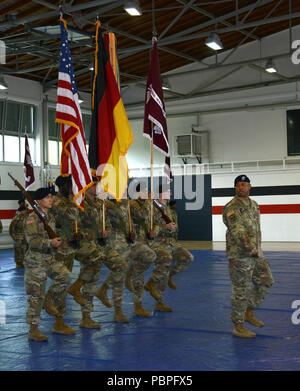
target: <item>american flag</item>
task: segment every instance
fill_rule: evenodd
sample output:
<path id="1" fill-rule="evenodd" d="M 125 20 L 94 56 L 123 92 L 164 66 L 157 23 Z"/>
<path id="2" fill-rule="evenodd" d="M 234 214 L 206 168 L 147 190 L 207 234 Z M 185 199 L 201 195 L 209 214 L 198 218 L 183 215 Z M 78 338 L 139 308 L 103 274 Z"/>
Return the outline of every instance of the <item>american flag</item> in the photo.
<path id="1" fill-rule="evenodd" d="M 72 186 L 74 198 L 74 202 L 81 208 L 83 203 L 84 195 L 86 189 L 93 184 L 91 174 L 86 147 L 86 142 L 83 128 L 82 119 L 72 62 L 68 41 L 66 20 L 60 19 L 61 37 L 61 43 L 60 62 L 58 80 L 56 115 L 56 122 L 61 123 L 62 152 L 60 166 L 62 176 L 72 175 Z"/>

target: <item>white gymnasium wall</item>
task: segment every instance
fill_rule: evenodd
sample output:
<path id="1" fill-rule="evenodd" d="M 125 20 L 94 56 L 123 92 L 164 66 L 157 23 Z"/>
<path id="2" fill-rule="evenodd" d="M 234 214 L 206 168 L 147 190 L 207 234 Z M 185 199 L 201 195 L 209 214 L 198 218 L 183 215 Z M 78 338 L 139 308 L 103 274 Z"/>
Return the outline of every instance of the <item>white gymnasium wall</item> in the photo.
<path id="1" fill-rule="evenodd" d="M 300 213 L 283 213 L 275 214 L 261 214 L 262 241 L 296 242 L 300 241 L 300 231 L 298 227 L 300 223 Z M 283 170 L 281 171 L 259 172 L 246 172 L 251 181 L 252 187 L 277 186 L 287 186 L 300 185 L 300 171 L 296 170 L 289 172 Z M 300 194 L 290 194 L 286 195 L 277 195 L 251 196 L 259 205 L 273 205 L 300 204 Z M 232 173 L 230 174 L 214 174 L 212 177 L 212 188 L 233 188 L 234 178 L 241 173 Z M 222 215 L 218 214 L 213 214 L 213 241 L 225 241 L 225 236 L 226 228 L 222 220 Z M 233 197 L 212 197 L 212 206 L 224 206 Z"/>

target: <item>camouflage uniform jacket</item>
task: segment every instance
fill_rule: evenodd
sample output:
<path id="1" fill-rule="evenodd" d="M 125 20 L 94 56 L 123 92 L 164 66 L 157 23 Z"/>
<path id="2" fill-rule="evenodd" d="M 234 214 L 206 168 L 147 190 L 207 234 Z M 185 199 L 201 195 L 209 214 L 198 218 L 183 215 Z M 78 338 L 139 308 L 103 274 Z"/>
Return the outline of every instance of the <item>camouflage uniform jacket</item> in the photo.
<path id="1" fill-rule="evenodd" d="M 124 245 L 128 245 L 129 230 L 128 207 L 128 200 L 123 200 L 120 202 L 108 200 L 106 202 L 106 212 L 108 216 L 112 226 L 112 232 L 109 238 L 109 241 L 113 247 L 114 246 L 114 242 L 119 241 Z M 132 222 L 132 229 L 135 233 L 134 225 Z"/>
<path id="2" fill-rule="evenodd" d="M 12 238 L 16 241 L 22 241 L 26 242 L 24 232 L 24 220 L 26 220 L 27 219 L 29 215 L 29 211 L 27 210 L 25 214 L 19 214 L 14 217 L 10 224 L 9 229 L 9 233 Z"/>
<path id="3" fill-rule="evenodd" d="M 58 193 L 53 198 L 53 203 L 49 213 L 54 216 L 56 223 L 56 227 L 55 229 L 58 235 L 62 240 L 62 244 L 59 248 L 59 252 L 65 254 L 69 254 L 75 251 L 70 243 L 74 238 L 76 219 L 78 225 L 78 219 L 80 210 L 73 201 L 72 194 L 67 198 Z"/>
<path id="4" fill-rule="evenodd" d="M 261 248 L 260 212 L 258 204 L 249 198 L 249 200 L 236 196 L 223 207 L 223 221 L 227 228 L 226 237 L 226 247 L 227 257 L 230 259 L 238 259 L 250 257 L 257 252 L 259 257 L 263 256 Z"/>
<path id="5" fill-rule="evenodd" d="M 136 235 L 136 240 L 146 242 L 148 238 L 148 236 L 150 225 L 150 202 L 147 200 L 140 199 L 136 200 L 130 200 L 130 207 L 132 220 L 134 224 Z"/>
<path id="6" fill-rule="evenodd" d="M 42 222 L 39 218 L 36 213 L 33 212 L 24 222 L 24 231 L 26 240 L 28 244 L 28 250 L 26 254 L 26 258 L 29 259 L 33 258 L 38 260 L 41 256 L 43 260 L 51 260 L 56 253 L 56 249 L 52 245 L 52 241 L 49 237 L 46 231 Z M 46 218 L 48 223 L 54 231 L 55 229 L 55 219 L 49 212 Z M 39 253 L 37 257 L 37 253 Z"/>
<path id="7" fill-rule="evenodd" d="M 84 240 L 93 240 L 97 241 L 97 239 L 101 238 L 101 233 L 103 229 L 102 221 L 103 211 L 102 212 L 103 201 L 99 199 L 90 200 L 88 197 L 85 197 L 83 205 L 84 211 L 79 211 L 79 231 L 82 235 Z M 105 231 L 111 231 L 111 225 L 106 212 L 105 215 Z"/>
<path id="8" fill-rule="evenodd" d="M 167 208 L 169 209 L 172 221 L 176 224 L 176 228 L 174 232 L 171 234 L 173 234 L 172 237 L 174 241 L 177 241 L 178 239 L 178 229 L 179 231 L 178 224 L 178 216 L 176 210 L 169 207 Z"/>
<path id="9" fill-rule="evenodd" d="M 3 228 L 1 220 L 0 221 L 0 234 L 2 232 Z"/>
<path id="10" fill-rule="evenodd" d="M 166 228 L 166 223 L 162 216 L 160 211 L 154 206 L 153 219 L 153 226 L 155 234 L 154 243 L 159 242 L 164 245 L 168 245 L 173 243 L 177 240 L 174 239 L 174 232 L 171 231 Z M 162 204 L 161 204 L 163 208 L 164 213 L 173 221 L 170 209 L 169 207 Z"/>

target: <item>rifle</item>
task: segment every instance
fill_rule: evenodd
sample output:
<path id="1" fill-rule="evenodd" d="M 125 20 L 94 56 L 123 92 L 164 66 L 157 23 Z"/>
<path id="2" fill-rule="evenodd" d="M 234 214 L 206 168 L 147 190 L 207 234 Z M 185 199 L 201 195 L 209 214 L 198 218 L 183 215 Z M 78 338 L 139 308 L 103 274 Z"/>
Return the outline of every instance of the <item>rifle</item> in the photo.
<path id="1" fill-rule="evenodd" d="M 46 214 L 43 212 L 38 204 L 23 187 L 9 172 L 8 174 L 12 180 L 13 180 L 15 185 L 19 188 L 26 198 L 36 214 L 37 214 L 39 218 L 42 222 L 47 233 L 50 239 L 52 239 L 58 237 L 58 236 L 52 229 L 46 220 Z"/>
<path id="2" fill-rule="evenodd" d="M 172 221 L 164 212 L 163 207 L 157 200 L 153 200 L 153 203 L 156 208 L 160 211 L 162 217 L 166 223 L 167 224 L 171 223 Z"/>

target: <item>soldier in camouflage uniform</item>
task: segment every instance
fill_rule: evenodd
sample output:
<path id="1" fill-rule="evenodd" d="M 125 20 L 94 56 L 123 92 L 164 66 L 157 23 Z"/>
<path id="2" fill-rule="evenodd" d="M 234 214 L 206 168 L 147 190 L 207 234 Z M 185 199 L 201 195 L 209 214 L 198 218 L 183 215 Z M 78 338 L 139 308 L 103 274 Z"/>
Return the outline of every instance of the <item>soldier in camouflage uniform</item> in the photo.
<path id="1" fill-rule="evenodd" d="M 24 207 L 19 207 L 17 213 L 11 222 L 9 228 L 9 233 L 14 241 L 14 257 L 16 265 L 16 268 L 23 268 L 24 266 L 23 262 L 27 248 L 27 244 L 24 233 L 24 221 L 29 215 L 28 208 Z"/>
<path id="2" fill-rule="evenodd" d="M 106 213 L 109 218 L 112 227 L 112 231 L 109 237 L 106 245 L 109 251 L 114 251 L 118 254 L 119 260 L 110 268 L 111 272 L 98 290 L 96 296 L 107 306 L 111 306 L 107 297 L 107 290 L 112 287 L 113 291 L 113 298 L 115 310 L 114 320 L 125 322 L 129 322 L 129 320 L 123 313 L 122 317 L 116 313 L 116 308 L 120 308 L 122 302 L 124 290 L 125 277 L 128 265 L 127 261 L 131 248 L 131 244 L 134 240 L 135 234 L 133 229 L 131 233 L 130 232 L 128 217 L 128 200 L 122 200 L 118 202 L 115 200 L 106 200 L 105 203 L 106 209 Z M 114 278 L 114 273 L 118 273 Z M 116 290 L 116 284 L 117 282 L 117 289 Z"/>
<path id="3" fill-rule="evenodd" d="M 111 226 L 107 215 L 105 212 L 105 230 L 103 230 L 103 200 L 96 199 L 96 189 L 98 182 L 97 178 L 93 176 L 94 186 L 89 188 L 86 192 L 86 197 L 84 201 L 84 212 L 80 212 L 80 217 L 79 221 L 83 239 L 81 242 L 80 248 L 76 253 L 77 259 L 81 262 L 86 259 L 85 267 L 81 267 L 80 276 L 84 273 L 90 274 L 90 282 L 83 286 L 83 296 L 87 303 L 87 306 L 82 306 L 83 322 L 89 318 L 89 314 L 93 309 L 93 295 L 98 298 L 108 307 L 112 306 L 101 289 L 96 290 L 99 277 L 100 268 L 102 263 L 110 270 L 111 282 L 113 293 L 114 315 L 114 320 L 118 322 L 128 322 L 127 318 L 122 311 L 122 301 L 124 285 L 124 278 L 126 270 L 126 262 L 110 244 L 107 240 L 111 230 Z M 96 262 L 99 266 L 98 270 L 95 266 L 92 270 L 91 265 Z M 96 328 L 96 321 L 93 326 Z"/>
<path id="4" fill-rule="evenodd" d="M 148 243 L 150 223 L 150 203 L 147 198 L 148 194 L 147 189 L 144 185 L 141 192 L 141 187 L 139 183 L 136 189 L 139 198 L 130 201 L 130 206 L 132 221 L 134 225 L 136 234 L 135 241 L 132 245 L 130 253 L 128 257 L 129 261 L 129 265 L 127 277 L 125 281 L 125 286 L 132 291 L 134 306 L 134 314 L 143 317 L 152 315 L 142 307 L 143 294 L 144 290 L 144 274 L 156 259 L 156 253 L 149 247 Z M 154 287 L 153 289 L 157 296 L 159 296 Z M 127 283 L 129 277 L 131 285 Z"/>
<path id="5" fill-rule="evenodd" d="M 249 194 L 251 187 L 249 178 L 245 175 L 239 175 L 234 182 L 236 195 L 223 209 L 223 221 L 227 228 L 226 237 L 226 250 L 229 261 L 229 272 L 232 284 L 232 291 L 231 300 L 232 308 L 231 319 L 235 326 L 233 332 L 234 336 L 245 338 L 251 338 L 256 336 L 256 334 L 247 330 L 242 323 L 245 321 L 257 327 L 263 327 L 264 323 L 254 317 L 253 310 L 257 308 L 265 298 L 270 288 L 274 282 L 269 264 L 263 254 L 261 246 L 260 212 L 259 207 L 256 202 L 249 198 Z M 254 287 L 251 290 L 251 281 Z"/>
<path id="6" fill-rule="evenodd" d="M 149 280 L 144 289 L 149 289 L 148 284 L 154 283 L 160 298 L 156 301 L 155 310 L 162 311 L 172 311 L 172 308 L 163 303 L 163 297 L 167 285 L 173 289 L 177 289 L 172 279 L 172 276 L 186 269 L 193 260 L 193 255 L 186 249 L 182 246 L 176 243 L 177 232 L 178 232 L 177 224 L 173 221 L 167 224 L 163 218 L 161 213 L 155 206 L 154 211 L 154 231 L 155 237 L 152 244 L 149 242 L 152 249 L 156 252 L 157 256 L 155 267 Z M 171 212 L 166 203 L 171 194 L 169 189 L 165 190 L 160 185 L 159 190 L 159 203 L 162 207 L 164 214 L 168 216 L 172 220 Z M 175 265 L 171 266 L 172 259 L 175 259 Z"/>
<path id="7" fill-rule="evenodd" d="M 75 258 L 80 262 L 80 274 L 73 284 L 68 289 L 68 293 L 72 295 L 77 303 L 83 308 L 91 308 L 87 301 L 90 301 L 90 291 L 95 279 L 99 274 L 101 258 L 102 254 L 94 253 L 94 249 L 89 246 L 85 240 L 79 240 L 83 238 L 80 223 L 81 217 L 80 210 L 73 201 L 72 190 L 72 180 L 71 176 L 67 177 L 58 176 L 55 183 L 59 189 L 59 193 L 54 196 L 54 200 L 51 212 L 54 216 L 56 221 L 56 228 L 62 239 L 62 244 L 58 250 L 56 255 L 56 259 L 64 263 L 71 272 Z M 98 328 L 101 326 L 90 318 L 90 311 L 82 311 L 83 316 L 79 327 L 88 328 Z M 51 302 L 51 295 L 49 299 Z"/>
<path id="8" fill-rule="evenodd" d="M 56 250 L 61 244 L 61 238 L 57 237 L 50 239 L 45 229 L 43 224 L 36 213 L 32 213 L 24 222 L 24 228 L 25 236 L 28 246 L 24 261 L 25 269 L 25 284 L 28 297 L 28 304 L 26 320 L 30 327 L 28 336 L 29 340 L 40 341 L 45 341 L 49 338 L 42 334 L 38 328 L 40 321 L 40 314 L 44 303 L 47 277 L 53 280 L 49 288 L 54 304 L 53 309 L 63 314 L 65 310 L 65 298 L 68 284 L 71 282 L 72 275 L 63 264 L 55 259 L 55 254 Z M 35 197 L 41 209 L 46 215 L 47 224 L 55 231 L 55 221 L 53 216 L 47 212 L 51 208 L 52 202 L 52 196 L 49 189 L 41 188 L 35 192 Z M 60 322 L 55 321 L 53 332 L 61 334 L 74 334 L 73 330 L 63 323 L 62 316 Z"/>
<path id="9" fill-rule="evenodd" d="M 76 249 L 77 249 L 76 242 L 74 238 L 76 227 L 76 222 L 78 219 L 79 213 L 79 209 L 73 201 L 72 190 L 72 181 L 71 176 L 67 177 L 59 176 L 54 183 L 59 187 L 59 191 L 53 198 L 53 204 L 50 212 L 55 217 L 56 225 L 56 229 L 62 239 L 62 244 L 58 250 L 56 256 L 57 260 L 63 262 L 70 271 L 72 271 Z M 83 299 L 80 293 L 76 296 L 75 301 L 79 300 L 79 304 L 83 302 Z"/>

